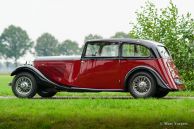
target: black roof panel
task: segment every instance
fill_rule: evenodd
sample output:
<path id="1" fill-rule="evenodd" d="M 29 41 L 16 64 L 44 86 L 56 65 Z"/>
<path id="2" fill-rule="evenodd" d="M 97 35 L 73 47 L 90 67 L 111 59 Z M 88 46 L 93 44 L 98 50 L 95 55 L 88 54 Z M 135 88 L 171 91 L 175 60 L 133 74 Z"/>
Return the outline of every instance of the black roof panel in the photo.
<path id="1" fill-rule="evenodd" d="M 161 46 L 165 46 L 161 43 L 160 43 L 153 41 L 149 40 L 137 39 L 123 38 L 117 38 L 119 39 L 115 38 L 117 39 L 113 38 L 115 39 L 102 39 L 90 40 L 86 42 L 104 42 L 102 41 L 109 42 L 113 42 L 124 43 L 122 42 L 128 43 L 141 44 L 147 46 L 154 47 L 155 45 L 155 47 L 159 45 Z"/>

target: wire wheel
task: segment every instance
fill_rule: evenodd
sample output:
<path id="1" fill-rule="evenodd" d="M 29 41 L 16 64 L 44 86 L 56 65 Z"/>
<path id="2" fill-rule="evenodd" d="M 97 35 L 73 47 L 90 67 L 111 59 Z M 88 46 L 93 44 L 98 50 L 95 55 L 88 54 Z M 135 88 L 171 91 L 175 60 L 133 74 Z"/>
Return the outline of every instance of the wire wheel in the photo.
<path id="1" fill-rule="evenodd" d="M 16 82 L 16 90 L 19 94 L 24 95 L 25 95 L 29 94 L 32 89 L 32 80 L 31 82 L 30 78 L 23 76 L 21 76 L 21 78 L 20 76 Z"/>
<path id="2" fill-rule="evenodd" d="M 26 72 L 22 72 L 22 73 L 17 74 L 14 78 L 12 82 L 12 90 L 15 96 L 21 98 L 33 98 L 31 97 L 35 96 L 37 89 L 36 81 L 33 75 L 31 74 Z"/>
<path id="3" fill-rule="evenodd" d="M 149 78 L 145 76 L 141 75 L 142 76 L 138 76 L 133 79 L 132 83 L 132 87 L 135 93 L 142 96 L 147 94 L 147 92 L 148 94 L 151 88 L 151 82 Z"/>

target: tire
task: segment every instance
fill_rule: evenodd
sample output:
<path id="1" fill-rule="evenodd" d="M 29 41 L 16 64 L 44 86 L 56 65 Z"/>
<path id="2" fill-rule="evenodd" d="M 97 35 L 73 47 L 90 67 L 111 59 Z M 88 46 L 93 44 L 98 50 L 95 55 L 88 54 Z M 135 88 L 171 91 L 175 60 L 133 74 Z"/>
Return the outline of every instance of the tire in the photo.
<path id="1" fill-rule="evenodd" d="M 56 95 L 57 92 L 55 90 L 43 89 L 39 89 L 37 92 L 39 96 L 44 97 L 42 98 L 46 98 L 53 97 L 55 95 Z"/>
<path id="2" fill-rule="evenodd" d="M 150 74 L 146 72 L 140 72 L 133 74 L 129 81 L 129 88 L 128 86 L 130 94 L 135 98 L 145 98 L 154 97 L 154 96 L 156 92 L 156 83 L 154 77 Z"/>
<path id="3" fill-rule="evenodd" d="M 27 72 L 24 72 L 17 74 L 14 78 L 12 82 L 12 90 L 15 96 L 19 98 L 31 98 L 35 96 L 37 90 L 37 86 L 36 81 L 33 75 Z"/>
<path id="4" fill-rule="evenodd" d="M 169 90 L 159 87 L 156 92 L 155 97 L 157 98 L 161 98 L 165 96 L 169 93 Z"/>

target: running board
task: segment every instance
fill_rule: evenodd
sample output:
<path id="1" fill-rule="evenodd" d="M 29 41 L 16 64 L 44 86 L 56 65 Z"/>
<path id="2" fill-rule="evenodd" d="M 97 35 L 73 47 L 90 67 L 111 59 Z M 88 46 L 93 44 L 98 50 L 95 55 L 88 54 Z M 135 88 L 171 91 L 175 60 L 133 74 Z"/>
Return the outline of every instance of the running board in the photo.
<path id="1" fill-rule="evenodd" d="M 85 88 L 74 87 L 73 85 L 73 87 L 69 86 L 57 86 L 57 89 L 60 90 L 70 92 L 124 92 L 124 89 L 99 89 Z"/>

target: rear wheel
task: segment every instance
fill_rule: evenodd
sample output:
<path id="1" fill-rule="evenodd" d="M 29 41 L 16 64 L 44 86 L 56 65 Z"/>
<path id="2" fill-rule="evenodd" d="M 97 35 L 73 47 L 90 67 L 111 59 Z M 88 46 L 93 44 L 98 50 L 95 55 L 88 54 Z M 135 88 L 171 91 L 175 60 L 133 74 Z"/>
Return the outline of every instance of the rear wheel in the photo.
<path id="1" fill-rule="evenodd" d="M 135 73 L 131 78 L 129 82 L 129 90 L 132 96 L 136 98 L 143 98 L 154 97 L 154 96 L 156 92 L 156 84 L 155 80 L 152 75 L 146 72 L 137 72 L 139 73 Z"/>
<path id="2" fill-rule="evenodd" d="M 157 98 L 161 98 L 165 96 L 169 93 L 169 90 L 159 87 L 156 92 L 155 97 Z"/>
<path id="3" fill-rule="evenodd" d="M 56 95 L 57 91 L 56 91 L 52 89 L 40 88 L 42 89 L 40 89 L 37 91 L 38 95 L 45 98 L 52 97 L 55 95 Z"/>
<path id="4" fill-rule="evenodd" d="M 21 98 L 31 98 L 35 96 L 37 89 L 36 81 L 33 75 L 29 73 L 25 72 L 24 72 L 17 74 L 14 78 L 12 84 L 12 90 L 15 96 Z"/>

